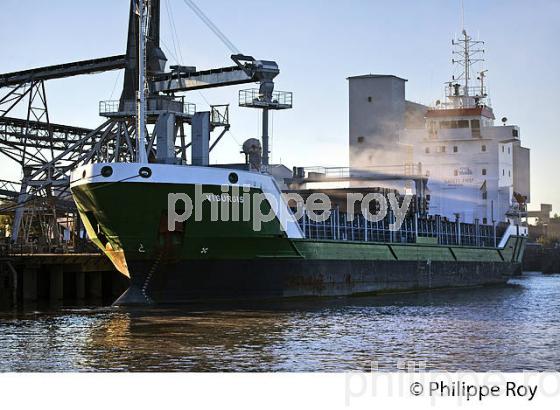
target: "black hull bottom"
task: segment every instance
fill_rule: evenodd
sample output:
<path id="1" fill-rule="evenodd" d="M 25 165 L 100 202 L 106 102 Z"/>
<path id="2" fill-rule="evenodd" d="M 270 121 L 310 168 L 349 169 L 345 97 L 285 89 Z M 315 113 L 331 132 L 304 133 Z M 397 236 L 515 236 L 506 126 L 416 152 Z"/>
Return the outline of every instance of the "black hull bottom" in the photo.
<path id="1" fill-rule="evenodd" d="M 458 287 L 470 287 L 505 283 L 519 268 L 519 264 L 504 262 L 448 262 L 434 261 L 430 263 L 411 261 L 317 260 L 269 259 L 251 260 L 212 260 L 184 261 L 172 264 L 155 262 L 129 263 L 132 278 L 130 288 L 114 304 L 121 305 L 180 303 L 226 299 L 253 299 L 314 296 L 338 296 L 412 291 Z"/>

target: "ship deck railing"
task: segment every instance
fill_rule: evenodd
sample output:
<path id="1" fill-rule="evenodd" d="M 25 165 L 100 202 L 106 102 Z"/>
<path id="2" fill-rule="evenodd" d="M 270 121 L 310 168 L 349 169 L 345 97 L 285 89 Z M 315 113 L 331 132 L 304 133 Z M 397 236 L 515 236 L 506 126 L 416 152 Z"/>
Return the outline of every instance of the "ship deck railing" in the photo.
<path id="1" fill-rule="evenodd" d="M 422 238 L 433 238 L 424 242 L 442 245 L 454 245 L 480 247 L 496 247 L 504 227 L 477 223 L 466 223 L 458 221 L 452 221 L 439 216 L 421 217 L 416 214 L 407 216 L 398 229 L 390 229 L 395 217 L 391 215 L 379 221 L 371 221 L 360 214 L 352 216 L 337 209 L 331 211 L 329 218 L 323 221 L 318 221 L 306 213 L 298 220 L 305 238 L 321 240 L 350 241 L 378 242 L 389 243 L 415 243 L 422 242 Z"/>

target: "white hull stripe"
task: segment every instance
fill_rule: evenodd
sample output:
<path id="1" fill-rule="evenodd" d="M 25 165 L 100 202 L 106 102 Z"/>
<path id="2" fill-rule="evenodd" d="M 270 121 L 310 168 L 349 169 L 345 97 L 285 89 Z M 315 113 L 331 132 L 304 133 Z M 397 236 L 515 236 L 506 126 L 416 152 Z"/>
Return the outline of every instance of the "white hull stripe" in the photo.
<path id="1" fill-rule="evenodd" d="M 273 197 L 279 205 L 275 210 L 277 218 L 281 221 L 286 221 L 285 229 L 289 238 L 303 238 L 304 236 L 298 223 L 283 198 L 282 193 L 272 176 L 240 170 L 212 167 L 158 164 L 122 163 L 97 163 L 80 166 L 71 172 L 71 188 L 83 185 L 102 183 L 124 183 L 209 185 L 221 186 L 226 185 L 243 187 L 247 186 L 260 190 L 264 193 Z M 150 168 L 151 174 L 148 178 L 140 176 L 140 170 L 145 167 Z M 103 167 L 111 167 L 113 173 L 109 176 L 101 175 Z M 236 183 L 231 183 L 229 177 L 232 172 L 236 174 L 238 179 Z"/>

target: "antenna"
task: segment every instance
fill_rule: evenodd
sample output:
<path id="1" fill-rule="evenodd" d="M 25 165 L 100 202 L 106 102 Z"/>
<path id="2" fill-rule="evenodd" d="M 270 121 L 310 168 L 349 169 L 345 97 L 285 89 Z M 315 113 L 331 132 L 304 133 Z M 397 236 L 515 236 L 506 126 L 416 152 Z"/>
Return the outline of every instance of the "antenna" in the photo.
<path id="1" fill-rule="evenodd" d="M 487 95 L 484 84 L 484 80 L 488 71 L 489 70 L 484 70 L 480 71 L 478 79 L 480 82 L 480 96 L 482 97 L 486 97 Z"/>
<path id="2" fill-rule="evenodd" d="M 453 55 L 452 64 L 458 64 L 463 67 L 463 71 L 460 75 L 452 77 L 455 80 L 463 82 L 463 96 L 469 96 L 469 81 L 471 78 L 471 69 L 474 64 L 485 61 L 482 57 L 484 50 L 482 47 L 484 45 L 484 41 L 474 40 L 468 34 L 466 30 L 462 30 L 462 37 L 452 43 L 455 48 L 452 52 Z"/>
<path id="3" fill-rule="evenodd" d="M 461 0 L 461 28 L 464 33 L 465 30 L 465 15 L 464 4 L 464 0 Z"/>
<path id="4" fill-rule="evenodd" d="M 467 33 L 465 25 L 465 5 L 464 0 L 460 0 L 461 14 L 461 34 L 451 40 L 452 48 L 452 64 L 462 66 L 461 72 L 455 72 L 450 81 L 445 83 L 447 85 L 445 95 L 453 107 L 465 107 L 478 106 L 483 103 L 482 100 L 488 96 L 485 90 L 485 81 L 486 71 L 482 67 L 475 72 L 473 71 L 475 64 L 484 62 L 484 41 L 475 39 Z M 474 86 L 470 86 L 471 76 L 480 81 L 480 85 Z"/>

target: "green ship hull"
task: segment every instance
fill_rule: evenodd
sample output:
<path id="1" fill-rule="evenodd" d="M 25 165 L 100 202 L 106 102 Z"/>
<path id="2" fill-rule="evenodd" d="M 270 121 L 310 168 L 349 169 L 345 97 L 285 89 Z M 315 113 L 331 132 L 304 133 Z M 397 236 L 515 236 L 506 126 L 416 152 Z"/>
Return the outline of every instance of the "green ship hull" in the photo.
<path id="1" fill-rule="evenodd" d="M 524 236 L 511 235 L 503 248 L 436 245 L 432 243 L 386 243 L 321 240 L 288 237 L 277 218 L 262 224 L 262 229 L 256 232 L 252 221 L 210 221 L 211 202 L 204 202 L 200 222 L 192 218 L 176 226 L 172 232 L 168 228 L 168 193 L 180 193 L 195 196 L 194 184 L 129 181 L 98 182 L 94 179 L 72 186 L 72 192 L 89 237 L 112 261 L 117 269 L 132 280 L 129 289 L 116 304 L 181 303 L 197 300 L 309 296 L 339 296 L 453 287 L 477 286 L 504 283 L 519 269 L 526 240 Z M 205 194 L 221 195 L 220 185 L 201 185 Z M 264 203 L 260 209 L 265 213 L 270 212 L 270 204 Z M 261 190 L 254 186 L 248 194 L 251 198 Z"/>

